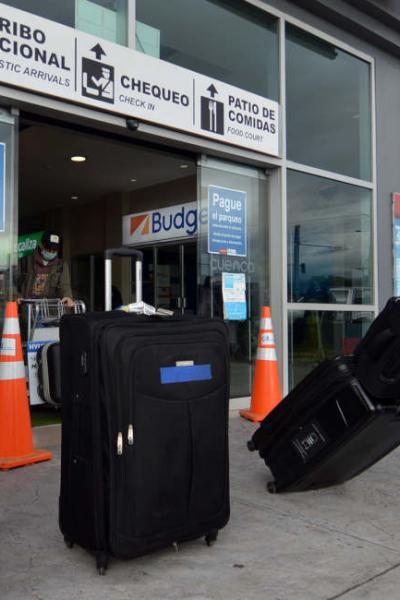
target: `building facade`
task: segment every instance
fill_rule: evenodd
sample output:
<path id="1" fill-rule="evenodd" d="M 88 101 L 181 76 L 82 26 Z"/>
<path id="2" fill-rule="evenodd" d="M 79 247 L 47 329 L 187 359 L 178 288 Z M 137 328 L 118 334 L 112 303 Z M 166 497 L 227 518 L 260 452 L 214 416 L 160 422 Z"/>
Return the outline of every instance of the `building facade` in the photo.
<path id="1" fill-rule="evenodd" d="M 400 121 L 398 117 L 400 38 L 400 10 L 394 1 L 326 0 L 67 0 L 63 2 L 14 0 L 0 3 L 0 163 L 3 187 L 0 215 L 0 303 L 13 296 L 23 255 L 32 250 L 34 235 L 49 227 L 63 234 L 65 259 L 70 263 L 74 293 L 94 309 L 101 309 L 104 292 L 102 257 L 105 248 L 128 244 L 144 250 L 144 300 L 185 313 L 221 316 L 229 322 L 232 364 L 232 394 L 238 406 L 250 394 L 261 306 L 271 305 L 283 390 L 287 391 L 324 358 L 352 351 L 378 311 L 396 288 L 396 212 L 393 207 L 394 194 L 400 191 Z M 129 264 L 115 264 L 113 284 L 127 302 L 132 288 Z M 70 160 L 76 155 L 84 157 L 80 164 Z"/>

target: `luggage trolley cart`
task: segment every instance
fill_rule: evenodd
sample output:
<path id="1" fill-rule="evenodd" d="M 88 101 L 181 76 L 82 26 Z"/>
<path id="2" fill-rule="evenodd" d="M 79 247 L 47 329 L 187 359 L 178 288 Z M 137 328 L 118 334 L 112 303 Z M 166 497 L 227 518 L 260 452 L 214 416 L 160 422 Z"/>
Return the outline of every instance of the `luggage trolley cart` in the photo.
<path id="1" fill-rule="evenodd" d="M 26 320 L 27 324 L 27 331 L 26 354 L 28 373 L 29 393 L 30 405 L 39 405 L 47 402 L 50 404 L 57 405 L 57 403 L 43 397 L 43 392 L 39 393 L 38 354 L 45 346 L 49 347 L 59 341 L 59 325 L 61 317 L 65 314 L 70 313 L 84 313 L 86 310 L 85 304 L 80 300 L 76 300 L 73 307 L 68 307 L 59 299 L 45 299 L 21 299 L 21 305 L 26 306 L 27 312 Z"/>

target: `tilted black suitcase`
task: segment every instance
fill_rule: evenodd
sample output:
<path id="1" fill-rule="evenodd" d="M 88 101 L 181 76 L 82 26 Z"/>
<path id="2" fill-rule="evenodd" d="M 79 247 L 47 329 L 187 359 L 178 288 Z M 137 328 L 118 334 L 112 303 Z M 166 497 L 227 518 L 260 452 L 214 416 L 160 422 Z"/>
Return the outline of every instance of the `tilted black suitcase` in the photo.
<path id="1" fill-rule="evenodd" d="M 391 399 L 396 402 L 400 402 L 400 298 L 394 297 L 387 302 L 385 307 L 372 323 L 366 334 L 354 351 L 355 375 L 367 392 L 378 398 Z"/>
<path id="2" fill-rule="evenodd" d="M 257 450 L 273 474 L 274 480 L 267 483 L 268 490 L 272 492 L 298 491 L 326 487 L 346 481 L 360 473 L 400 444 L 400 419 L 398 406 L 390 401 L 378 401 L 366 393 L 353 374 L 353 360 L 349 357 L 338 357 L 330 361 L 324 361 L 284 398 L 280 404 L 266 417 L 248 444 L 249 450 Z"/>
<path id="3" fill-rule="evenodd" d="M 56 341 L 49 342 L 40 347 L 37 353 L 38 385 L 38 394 L 45 402 L 58 408 L 61 406 L 61 374 L 60 351 L 60 343 Z"/>
<path id="4" fill-rule="evenodd" d="M 104 574 L 109 555 L 121 558 L 131 558 L 175 543 L 204 536 L 210 544 L 229 519 L 228 441 L 229 363 L 227 327 L 221 320 L 171 317 L 161 318 L 107 312 L 63 317 L 61 324 L 62 400 L 62 454 L 59 522 L 67 545 L 76 542 L 95 553 L 99 572 Z"/>

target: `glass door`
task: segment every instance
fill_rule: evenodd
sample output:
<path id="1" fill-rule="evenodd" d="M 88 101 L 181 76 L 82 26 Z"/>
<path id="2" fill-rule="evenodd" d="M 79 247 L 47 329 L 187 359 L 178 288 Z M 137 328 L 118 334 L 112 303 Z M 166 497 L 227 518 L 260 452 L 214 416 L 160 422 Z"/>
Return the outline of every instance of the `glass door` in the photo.
<path id="1" fill-rule="evenodd" d="M 180 243 L 142 248 L 143 256 L 143 298 L 145 302 L 154 306 L 171 310 L 179 314 L 190 313 L 195 314 L 197 305 L 197 245 L 195 241 L 190 243 Z"/>
<path id="2" fill-rule="evenodd" d="M 183 262 L 182 273 L 182 284 L 183 298 L 182 302 L 184 311 L 182 312 L 193 314 L 197 314 L 197 244 L 196 242 L 181 244 Z"/>
<path id="3" fill-rule="evenodd" d="M 171 310 L 182 313 L 184 309 L 183 304 L 182 258 L 181 245 L 177 244 L 158 247 L 156 251 L 155 291 L 156 304 L 157 308 L 162 308 Z"/>
<path id="4" fill-rule="evenodd" d="M 251 392 L 251 384 L 257 348 L 258 332 L 262 305 L 270 305 L 268 234 L 268 187 L 265 173 L 261 170 L 204 157 L 199 165 L 199 211 L 203 214 L 208 213 L 208 219 L 200 219 L 197 256 L 199 307 L 198 314 L 224 318 L 228 326 L 232 367 L 231 372 L 231 397 L 248 396 Z M 231 289 L 232 281 L 245 293 L 245 303 L 242 295 L 239 302 L 227 302 L 228 294 L 232 298 Z"/>

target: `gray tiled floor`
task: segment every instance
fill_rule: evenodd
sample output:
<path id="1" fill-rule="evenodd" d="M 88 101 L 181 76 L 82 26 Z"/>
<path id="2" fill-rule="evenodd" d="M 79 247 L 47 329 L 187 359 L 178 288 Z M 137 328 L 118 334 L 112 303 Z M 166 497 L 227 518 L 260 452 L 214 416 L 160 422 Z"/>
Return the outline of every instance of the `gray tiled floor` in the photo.
<path id="1" fill-rule="evenodd" d="M 60 454 L 59 450 L 60 434 L 58 426 L 34 431 L 37 443 L 54 450 L 53 461 L 0 474 L 0 600 L 169 600 L 220 600 L 319 600 L 400 599 L 400 526 L 398 517 L 400 492 L 400 452 L 396 451 L 362 475 L 347 484 L 326 490 L 296 494 L 270 495 L 264 490 L 268 472 L 258 455 L 247 452 L 244 444 L 255 426 L 235 416 L 230 419 L 231 437 L 231 485 L 232 513 L 230 523 L 221 533 L 216 546 L 208 549 L 201 540 L 182 545 L 178 554 L 169 549 L 131 561 L 112 561 L 105 577 L 98 576 L 92 556 L 78 547 L 67 549 L 58 530 L 57 517 Z"/>

